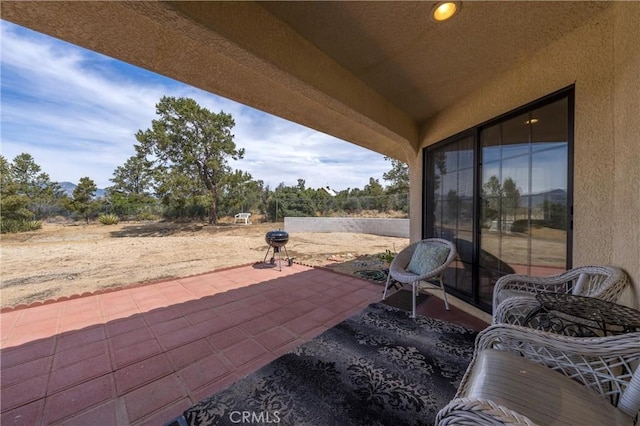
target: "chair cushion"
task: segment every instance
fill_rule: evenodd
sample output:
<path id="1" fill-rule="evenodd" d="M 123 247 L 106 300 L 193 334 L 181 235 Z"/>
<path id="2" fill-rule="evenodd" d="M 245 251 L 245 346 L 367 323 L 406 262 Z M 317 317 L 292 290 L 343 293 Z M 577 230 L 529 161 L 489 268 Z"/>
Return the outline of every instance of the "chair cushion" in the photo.
<path id="1" fill-rule="evenodd" d="M 632 424 L 632 419 L 612 405 L 604 398 L 584 386 L 549 368 L 508 352 L 493 350 L 484 350 L 478 354 L 468 385 L 466 394 L 459 397 L 490 400 L 522 415 L 541 425 L 607 425 Z"/>
<path id="2" fill-rule="evenodd" d="M 449 253 L 449 248 L 428 242 L 422 242 L 417 244 L 407 268 L 408 271 L 418 275 L 424 275 L 437 268 L 445 262 Z"/>

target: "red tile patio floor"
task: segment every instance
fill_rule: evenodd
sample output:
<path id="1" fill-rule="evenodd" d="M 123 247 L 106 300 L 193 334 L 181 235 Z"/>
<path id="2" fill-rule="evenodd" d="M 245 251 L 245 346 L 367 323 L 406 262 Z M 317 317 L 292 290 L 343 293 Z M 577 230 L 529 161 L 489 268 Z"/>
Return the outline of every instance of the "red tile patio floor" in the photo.
<path id="1" fill-rule="evenodd" d="M 381 300 L 382 287 L 360 279 L 320 269 L 295 264 L 278 269 L 258 269 L 246 266 L 17 310 L 0 314 L 1 365 L 0 420 L 1 425 L 163 425 L 194 403 L 214 393 L 361 310 L 370 303 Z M 458 310 L 445 311 L 439 298 L 430 297 L 417 311 L 480 329 L 486 324 Z"/>

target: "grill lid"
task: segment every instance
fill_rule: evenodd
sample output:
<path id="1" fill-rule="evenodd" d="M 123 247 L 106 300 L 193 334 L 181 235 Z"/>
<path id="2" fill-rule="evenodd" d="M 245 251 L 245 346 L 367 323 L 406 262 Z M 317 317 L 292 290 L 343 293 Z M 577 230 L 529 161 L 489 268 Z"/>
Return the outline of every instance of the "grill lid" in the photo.
<path id="1" fill-rule="evenodd" d="M 265 238 L 266 242 L 271 246 L 276 247 L 281 247 L 287 244 L 289 237 L 287 231 L 278 230 L 274 230 L 266 233 Z"/>

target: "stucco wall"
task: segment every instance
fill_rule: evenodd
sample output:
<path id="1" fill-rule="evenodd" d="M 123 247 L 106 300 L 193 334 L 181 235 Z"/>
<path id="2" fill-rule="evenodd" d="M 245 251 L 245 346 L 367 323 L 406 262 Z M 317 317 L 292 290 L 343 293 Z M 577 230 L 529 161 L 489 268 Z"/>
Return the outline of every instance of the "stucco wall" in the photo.
<path id="1" fill-rule="evenodd" d="M 613 216 L 614 222 L 612 263 L 624 266 L 634 281 L 633 291 L 625 295 L 630 304 L 634 304 L 636 308 L 640 308 L 640 88 L 640 2 L 620 2 L 615 4 L 614 39 L 614 61 L 615 66 L 614 79 L 614 109 L 613 120 L 614 134 L 614 195 Z"/>
<path id="2" fill-rule="evenodd" d="M 636 290 L 640 284 L 639 246 L 640 216 L 638 183 L 640 176 L 638 165 L 639 144 L 638 69 L 638 28 L 640 3 L 629 2 L 610 8 L 583 26 L 539 51 L 484 86 L 457 104 L 445 110 L 423 125 L 421 131 L 422 147 L 427 146 L 555 91 L 575 83 L 574 168 L 574 227 L 573 262 L 575 266 L 593 264 L 611 264 L 624 268 L 632 278 Z M 415 240 L 421 237 L 422 163 L 422 152 L 411 161 L 411 239 Z M 626 296 L 626 303 L 637 306 L 640 302 L 637 292 Z"/>
<path id="3" fill-rule="evenodd" d="M 304 217 L 284 217 L 284 229 L 288 232 L 344 232 L 361 233 L 384 236 L 405 238 L 409 238 L 409 219 L 362 218 L 326 218 Z"/>

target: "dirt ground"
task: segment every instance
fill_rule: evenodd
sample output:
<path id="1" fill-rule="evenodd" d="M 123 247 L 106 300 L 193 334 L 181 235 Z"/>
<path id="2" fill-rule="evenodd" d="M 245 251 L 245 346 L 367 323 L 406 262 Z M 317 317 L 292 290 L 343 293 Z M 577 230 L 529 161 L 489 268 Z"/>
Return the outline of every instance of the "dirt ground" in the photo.
<path id="1" fill-rule="evenodd" d="M 2 234 L 0 242 L 0 294 L 2 307 L 85 293 L 105 288 L 193 275 L 227 267 L 263 261 L 267 250 L 264 233 L 276 229 L 283 229 L 283 224 L 265 223 L 211 226 L 204 223 L 129 222 L 108 226 L 97 223 L 88 224 L 44 224 L 42 230 L 18 234 Z M 335 265 L 367 255 L 381 253 L 388 249 L 397 252 L 409 244 L 408 239 L 351 233 L 289 233 L 288 255 L 301 264 L 317 266 Z"/>

